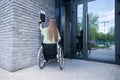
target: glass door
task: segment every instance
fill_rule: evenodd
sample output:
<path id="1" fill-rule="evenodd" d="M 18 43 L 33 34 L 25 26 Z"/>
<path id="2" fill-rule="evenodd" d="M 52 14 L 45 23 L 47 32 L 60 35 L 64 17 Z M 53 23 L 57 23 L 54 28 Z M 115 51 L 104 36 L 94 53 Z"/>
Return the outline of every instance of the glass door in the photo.
<path id="1" fill-rule="evenodd" d="M 88 41 L 89 42 L 91 47 L 91 51 L 89 55 L 88 59 L 92 61 L 104 62 L 111 63 L 115 63 L 115 41 L 114 37 L 115 33 L 115 16 L 114 18 L 115 12 L 114 14 L 115 8 L 114 9 L 115 4 L 115 0 L 100 0 L 96 0 L 92 2 L 90 2 L 89 1 L 88 6 L 89 22 L 89 30 L 88 28 L 89 32 Z M 108 2 L 108 1 L 109 1 L 109 5 Z M 102 3 L 102 7 L 101 5 Z"/>
<path id="2" fill-rule="evenodd" d="M 87 44 L 87 2 L 88 4 L 87 0 L 83 0 L 79 1 L 75 1 L 75 3 L 73 0 L 72 5 L 72 16 L 71 23 L 72 21 L 71 28 L 71 49 L 72 49 L 71 53 L 71 57 L 73 58 L 82 59 L 80 58 L 86 59 L 88 57 Z"/>
<path id="3" fill-rule="evenodd" d="M 76 28 L 77 26 L 76 31 L 76 55 L 82 57 L 83 53 L 83 4 L 79 4 L 81 5 L 77 5 L 77 23 Z"/>

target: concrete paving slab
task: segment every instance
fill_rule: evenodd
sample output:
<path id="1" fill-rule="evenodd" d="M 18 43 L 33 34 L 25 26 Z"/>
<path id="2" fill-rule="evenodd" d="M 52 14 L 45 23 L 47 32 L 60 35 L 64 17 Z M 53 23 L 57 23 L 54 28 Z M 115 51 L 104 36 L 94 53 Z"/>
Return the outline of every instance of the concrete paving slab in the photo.
<path id="1" fill-rule="evenodd" d="M 58 62 L 54 62 L 47 64 L 43 70 L 40 70 L 38 66 L 37 65 L 32 67 L 16 71 L 17 72 L 9 72 L 2 69 L 0 69 L 0 80 L 120 80 L 120 66 L 113 64 L 101 63 L 88 61 L 80 60 L 65 59 L 65 65 L 63 70 L 61 72 L 57 63 Z"/>

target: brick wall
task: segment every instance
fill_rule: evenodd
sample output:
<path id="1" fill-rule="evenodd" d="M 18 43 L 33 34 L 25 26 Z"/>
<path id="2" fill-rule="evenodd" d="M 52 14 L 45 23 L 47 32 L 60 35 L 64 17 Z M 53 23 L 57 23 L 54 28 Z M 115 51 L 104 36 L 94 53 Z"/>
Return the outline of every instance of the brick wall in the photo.
<path id="1" fill-rule="evenodd" d="M 4 52 L 0 52 L 1 55 L 7 57 L 8 59 L 8 60 L 9 64 L 5 66 L 11 66 L 11 69 L 8 71 L 13 71 L 24 68 L 35 65 L 36 63 L 37 57 L 37 53 L 40 46 L 41 40 L 42 42 L 42 37 L 41 37 L 38 23 L 39 17 L 39 13 L 40 15 L 41 10 L 45 11 L 46 15 L 46 21 L 44 25 L 45 26 L 49 25 L 48 24 L 48 21 L 50 17 L 54 17 L 55 15 L 55 0 L 1 0 L 4 2 L 12 3 L 12 7 L 8 7 L 9 9 L 7 10 L 11 10 L 11 12 L 12 16 L 8 16 L 12 19 L 10 19 L 11 23 L 11 26 L 10 26 L 7 24 L 2 24 L 2 26 L 0 25 L 3 29 L 0 29 L 0 33 L 2 33 L 3 35 L 0 34 L 0 37 L 4 37 L 3 36 L 5 37 L 5 39 L 3 38 L 2 39 L 0 38 L 0 45 L 2 45 L 0 48 L 0 51 L 3 47 Z M 0 61 L 0 65 L 4 68 L 4 66 L 2 65 L 6 59 L 4 59 L 1 63 Z M 10 45 L 6 47 L 9 49 L 7 50 L 5 46 L 3 46 L 5 43 L 6 42 L 7 42 L 6 45 Z M 4 58 L 2 57 L 0 57 L 0 60 Z M 0 5 L 4 3 L 0 2 Z M 6 49 L 8 52 L 7 51 L 5 55 L 5 53 Z M 8 27 L 6 26 L 4 25 L 8 25 Z M 7 33 L 9 33 L 9 35 L 7 35 Z M 7 13 L 8 11 L 4 12 Z M 6 35 L 6 36 L 7 37 L 4 36 L 5 34 Z M 2 42 L 3 39 L 4 43 Z M 8 39 L 7 40 L 7 41 L 4 40 Z M 4 8 L 3 10 L 5 10 Z M 1 15 L 1 11 L 0 13 Z M 10 52 L 12 53 L 9 53 Z"/>
<path id="2" fill-rule="evenodd" d="M 12 36 L 13 32 L 13 27 L 12 29 L 13 25 L 13 5 L 12 1 L 6 0 L 0 0 L 0 67 L 1 67 L 9 71 L 11 71 L 12 67 L 12 63 L 11 65 L 12 61 L 12 38 L 13 40 Z"/>

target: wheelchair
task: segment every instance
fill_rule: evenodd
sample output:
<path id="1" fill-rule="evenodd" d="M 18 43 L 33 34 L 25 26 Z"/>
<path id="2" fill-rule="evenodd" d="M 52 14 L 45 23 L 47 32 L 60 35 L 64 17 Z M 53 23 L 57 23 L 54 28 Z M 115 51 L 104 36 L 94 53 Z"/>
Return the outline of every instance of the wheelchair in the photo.
<path id="1" fill-rule="evenodd" d="M 64 64 L 64 57 L 63 50 L 61 46 L 62 45 L 52 44 L 48 44 L 42 43 L 42 44 L 38 52 L 38 60 L 39 68 L 42 69 L 45 67 L 45 63 L 52 59 L 57 59 L 57 61 L 59 64 L 60 71 L 61 69 L 62 71 Z"/>

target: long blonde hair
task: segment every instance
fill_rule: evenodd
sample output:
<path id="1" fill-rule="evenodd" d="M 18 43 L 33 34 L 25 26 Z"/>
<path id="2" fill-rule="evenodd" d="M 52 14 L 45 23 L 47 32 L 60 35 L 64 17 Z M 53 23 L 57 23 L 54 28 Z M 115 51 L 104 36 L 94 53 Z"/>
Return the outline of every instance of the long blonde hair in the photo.
<path id="1" fill-rule="evenodd" d="M 56 22 L 56 19 L 52 18 L 49 20 L 49 24 L 47 29 L 48 31 L 47 32 L 47 36 L 50 41 L 52 41 L 54 39 L 55 42 L 58 42 L 58 30 Z"/>

